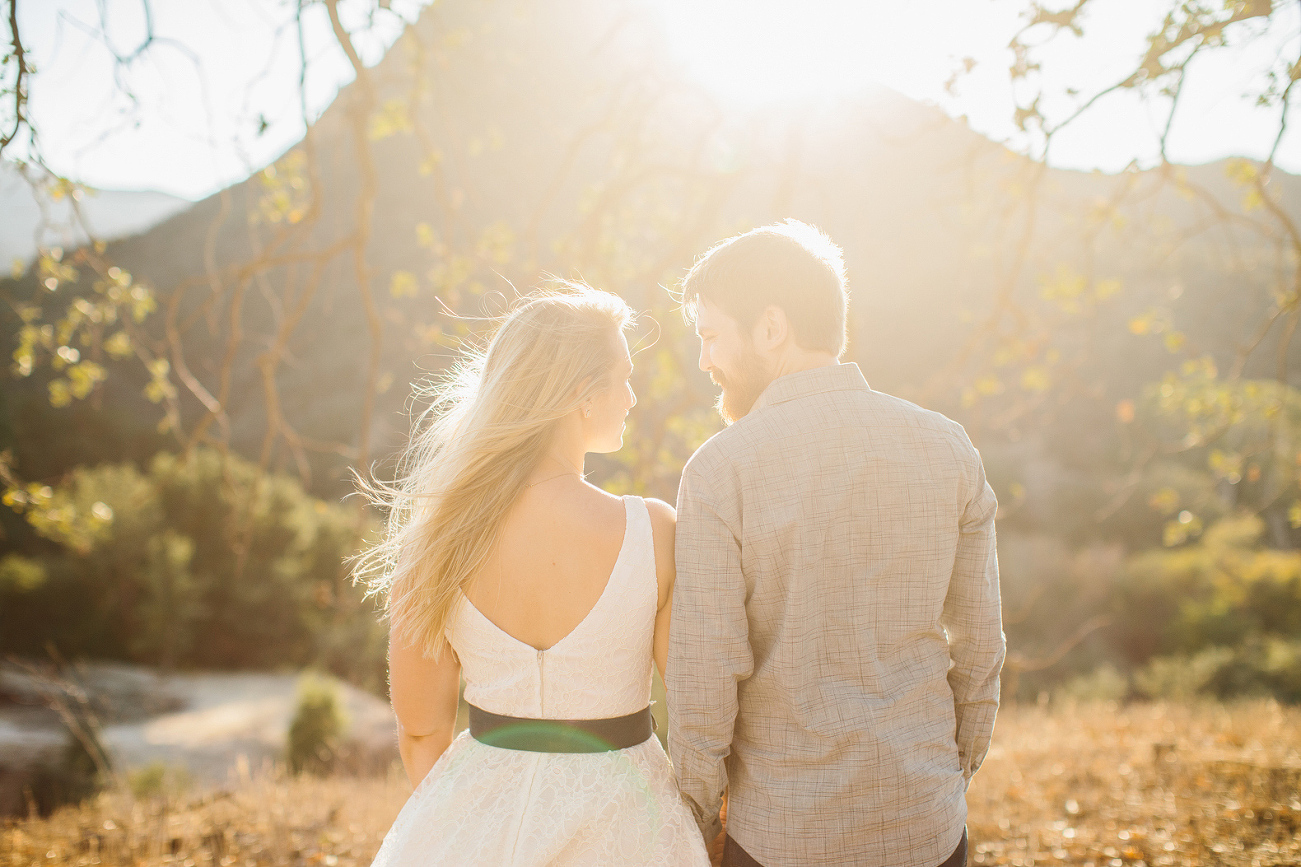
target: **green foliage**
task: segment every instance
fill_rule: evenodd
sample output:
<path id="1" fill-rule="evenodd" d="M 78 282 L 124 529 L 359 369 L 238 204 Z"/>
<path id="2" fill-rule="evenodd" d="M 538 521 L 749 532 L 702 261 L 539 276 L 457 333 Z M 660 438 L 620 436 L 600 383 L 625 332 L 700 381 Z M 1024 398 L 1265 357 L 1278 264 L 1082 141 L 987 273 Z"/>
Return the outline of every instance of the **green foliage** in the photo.
<path id="1" fill-rule="evenodd" d="M 1162 442 L 1179 444 L 1178 469 L 1187 481 L 1199 477 L 1202 491 L 1189 497 L 1191 484 L 1167 486 L 1153 492 L 1148 503 L 1167 518 L 1162 539 L 1167 546 L 1180 545 L 1198 536 L 1206 524 L 1228 511 L 1224 506 L 1242 506 L 1277 516 L 1276 521 L 1301 500 L 1295 467 L 1301 462 L 1301 391 L 1278 381 L 1225 379 L 1209 356 L 1187 362 L 1147 388 L 1145 412 L 1148 429 Z M 1275 546 L 1289 540 L 1275 538 Z"/>
<path id="2" fill-rule="evenodd" d="M 1195 653 L 1156 657 L 1133 675 L 1134 692 L 1143 697 L 1155 699 L 1186 700 L 1200 695 L 1220 699 L 1267 696 L 1291 703 L 1301 702 L 1301 640 L 1288 640 L 1275 636 L 1255 636 L 1237 647 L 1207 647 Z"/>
<path id="3" fill-rule="evenodd" d="M 305 772 L 325 775 L 332 770 L 339 753 L 346 722 L 341 708 L 338 686 L 329 679 L 307 674 L 300 682 L 296 711 L 288 731 L 287 746 L 287 760 L 291 772 L 296 775 Z"/>
<path id="4" fill-rule="evenodd" d="M 82 277 L 82 268 L 90 269 L 92 291 L 71 299 L 56 321 L 44 321 L 41 306 L 26 303 L 16 309 L 21 322 L 12 356 L 12 373 L 19 377 L 29 377 L 44 358 L 55 376 L 48 384 L 48 397 L 52 406 L 64 407 L 91 394 L 107 377 L 107 369 L 96 359 L 105 353 L 118 361 L 139 352 L 153 371 L 159 401 L 166 394 L 175 396 L 166 380 L 166 359 L 150 357 L 140 344 L 139 326 L 158 308 L 153 289 L 135 280 L 129 272 L 108 264 L 91 249 L 82 249 L 66 259 L 60 247 L 42 251 L 36 267 L 42 288 L 53 294 L 68 284 L 76 284 Z"/>
<path id="5" fill-rule="evenodd" d="M 256 175 L 255 178 L 261 193 L 254 210 L 250 214 L 250 221 L 254 224 L 296 224 L 303 220 L 309 211 L 311 193 L 306 156 L 301 149 L 294 149 Z"/>
<path id="6" fill-rule="evenodd" d="M 1210 527 L 1198 542 L 1170 549 L 1153 549 L 1130 558 L 1116 597 L 1118 647 L 1136 669 L 1133 678 L 1133 693 L 1143 697 L 1180 699 L 1202 694 L 1225 698 L 1249 695 L 1271 695 L 1286 701 L 1301 701 L 1301 552 L 1264 547 L 1265 521 L 1251 514 L 1223 519 Z"/>
<path id="7" fill-rule="evenodd" d="M 1055 701 L 1068 703 L 1079 702 L 1118 701 L 1126 698 L 1130 691 L 1129 678 L 1112 665 L 1104 663 L 1090 673 L 1074 677 L 1063 684 L 1052 694 Z"/>
<path id="8" fill-rule="evenodd" d="M 1218 674 L 1235 656 L 1231 649 L 1220 647 L 1209 647 L 1197 653 L 1155 657 L 1133 675 L 1134 693 L 1146 698 L 1185 701 L 1209 692 Z"/>
<path id="9" fill-rule="evenodd" d="M 46 571 L 40 561 L 10 553 L 0 560 L 0 596 L 33 592 L 41 587 L 47 579 Z"/>
<path id="10" fill-rule="evenodd" d="M 1301 636 L 1301 551 L 1265 549 L 1260 545 L 1265 526 L 1259 517 L 1249 515 L 1220 521 L 1210 528 L 1198 543 L 1170 550 L 1153 550 L 1132 558 L 1120 601 L 1133 647 L 1150 649 L 1151 653 L 1134 653 L 1140 658 L 1159 653 L 1192 653 L 1209 646 L 1237 646 L 1258 635 Z"/>
<path id="11" fill-rule="evenodd" d="M 220 668 L 319 664 L 373 689 L 382 686 L 384 636 L 371 607 L 363 603 L 347 578 L 345 560 L 356 550 L 363 527 L 360 514 L 308 496 L 292 477 L 263 473 L 245 460 L 199 448 L 187 458 L 157 454 L 146 473 L 127 463 L 79 468 L 37 498 L 10 498 L 40 535 L 56 544 L 48 554 L 6 557 L 0 564 L 0 650 L 38 655 L 50 640 L 65 654 L 116 657 L 157 665 Z"/>
<path id="12" fill-rule="evenodd" d="M 127 774 L 127 783 L 132 795 L 138 800 L 163 798 L 172 796 L 187 789 L 191 783 L 189 772 L 182 766 L 170 766 L 160 760 L 156 760 Z"/>

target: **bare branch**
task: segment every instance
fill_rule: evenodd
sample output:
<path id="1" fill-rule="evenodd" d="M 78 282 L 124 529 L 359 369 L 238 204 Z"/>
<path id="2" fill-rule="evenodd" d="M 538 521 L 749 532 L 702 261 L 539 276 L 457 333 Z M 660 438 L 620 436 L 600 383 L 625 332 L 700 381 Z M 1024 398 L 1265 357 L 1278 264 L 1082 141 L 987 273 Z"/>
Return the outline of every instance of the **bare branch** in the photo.
<path id="1" fill-rule="evenodd" d="M 9 9 L 10 43 L 15 70 L 16 79 L 12 90 L 14 118 L 12 130 L 0 137 L 0 157 L 4 151 L 14 140 L 27 122 L 26 109 L 28 95 L 26 85 L 30 71 L 24 46 L 18 24 L 17 13 L 18 0 L 8 0 Z"/>

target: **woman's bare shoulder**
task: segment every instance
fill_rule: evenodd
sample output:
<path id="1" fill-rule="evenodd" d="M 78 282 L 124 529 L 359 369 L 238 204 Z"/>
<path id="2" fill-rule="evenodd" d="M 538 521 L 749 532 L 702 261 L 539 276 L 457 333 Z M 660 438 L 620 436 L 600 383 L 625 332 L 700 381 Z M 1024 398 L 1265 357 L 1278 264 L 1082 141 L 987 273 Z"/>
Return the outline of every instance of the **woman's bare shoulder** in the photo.
<path id="1" fill-rule="evenodd" d="M 652 525 L 657 531 L 663 530 L 672 534 L 676 521 L 676 512 L 673 506 L 661 500 L 653 498 L 645 498 L 645 503 L 651 519 Z"/>
<path id="2" fill-rule="evenodd" d="M 646 498 L 645 503 L 650 516 L 653 538 L 657 554 L 657 560 L 672 560 L 675 541 L 676 519 L 676 513 L 673 507 L 658 499 Z"/>

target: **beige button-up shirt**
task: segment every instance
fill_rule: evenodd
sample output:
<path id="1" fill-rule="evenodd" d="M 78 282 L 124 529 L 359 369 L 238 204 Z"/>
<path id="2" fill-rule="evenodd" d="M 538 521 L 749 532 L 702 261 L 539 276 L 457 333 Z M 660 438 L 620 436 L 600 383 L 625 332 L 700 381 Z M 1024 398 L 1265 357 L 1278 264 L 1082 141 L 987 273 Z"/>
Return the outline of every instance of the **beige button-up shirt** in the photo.
<path id="1" fill-rule="evenodd" d="M 987 753 L 996 713 L 1004 651 L 994 533 L 995 500 L 976 450 L 959 424 L 903 400 L 871 390 L 855 364 L 843 364 L 784 375 L 771 383 L 750 413 L 703 445 L 685 467 L 678 499 L 677 568 L 667 677 L 670 751 L 684 796 L 708 841 L 718 833 L 721 795 L 729 788 L 728 833 L 765 867 L 860 864 L 931 867 L 945 861 L 960 841 L 966 817 L 965 786 Z"/>

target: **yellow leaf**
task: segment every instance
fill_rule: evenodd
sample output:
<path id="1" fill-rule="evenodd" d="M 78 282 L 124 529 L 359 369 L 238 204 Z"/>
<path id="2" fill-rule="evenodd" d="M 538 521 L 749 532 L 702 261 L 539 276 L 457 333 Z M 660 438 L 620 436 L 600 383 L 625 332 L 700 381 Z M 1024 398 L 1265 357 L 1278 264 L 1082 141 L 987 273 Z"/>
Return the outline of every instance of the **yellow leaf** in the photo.
<path id="1" fill-rule="evenodd" d="M 51 405 L 57 408 L 68 406 L 72 401 L 72 396 L 68 381 L 63 379 L 57 379 L 49 382 L 49 398 Z"/>
<path id="2" fill-rule="evenodd" d="M 117 331 L 105 341 L 104 346 L 109 355 L 116 359 L 122 359 L 131 355 L 133 350 L 130 338 L 124 331 Z"/>
<path id="3" fill-rule="evenodd" d="M 105 379 L 105 371 L 100 365 L 88 361 L 84 361 L 69 369 L 70 390 L 75 398 L 80 399 L 87 397 L 97 384 Z"/>
<path id="4" fill-rule="evenodd" d="M 416 234 L 418 245 L 425 248 L 433 247 L 435 242 L 435 235 L 432 227 L 427 223 L 422 222 L 416 225 Z"/>
<path id="5" fill-rule="evenodd" d="M 1180 495 L 1174 488 L 1165 487 L 1152 494 L 1148 501 L 1149 506 L 1163 515 L 1172 515 L 1179 509 L 1180 501 Z"/>
<path id="6" fill-rule="evenodd" d="M 407 132 L 414 128 L 409 115 L 408 104 L 405 99 L 399 97 L 386 100 L 375 115 L 371 119 L 369 130 L 369 137 L 373 142 L 401 132 Z"/>
<path id="7" fill-rule="evenodd" d="M 1120 292 L 1122 288 L 1122 283 L 1118 280 L 1112 279 L 1097 281 L 1094 291 L 1095 297 L 1099 300 L 1103 300 L 1112 296 Z"/>
<path id="8" fill-rule="evenodd" d="M 408 271 L 397 271 L 392 274 L 389 287 L 391 296 L 395 298 L 412 297 L 417 295 L 419 286 L 416 276 Z"/>
<path id="9" fill-rule="evenodd" d="M 1259 175 L 1258 167 L 1251 161 L 1240 158 L 1236 158 L 1228 161 L 1225 168 L 1226 174 L 1235 184 L 1242 185 L 1253 183 Z"/>
<path id="10" fill-rule="evenodd" d="M 421 176 L 429 176 L 441 164 L 443 157 L 441 151 L 435 149 L 430 151 L 418 166 L 418 171 Z"/>
<path id="11" fill-rule="evenodd" d="M 1024 371 L 1021 381 L 1021 386 L 1024 390 L 1039 393 L 1047 391 L 1051 386 L 1051 376 L 1046 367 L 1036 365 Z"/>

